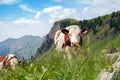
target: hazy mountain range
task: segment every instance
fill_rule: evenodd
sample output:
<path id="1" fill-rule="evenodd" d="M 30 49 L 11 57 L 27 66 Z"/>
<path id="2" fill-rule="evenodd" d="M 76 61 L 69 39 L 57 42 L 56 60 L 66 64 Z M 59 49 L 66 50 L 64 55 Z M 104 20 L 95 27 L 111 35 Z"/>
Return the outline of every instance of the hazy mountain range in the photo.
<path id="1" fill-rule="evenodd" d="M 4 41 L 0 42 L 0 55 L 4 55 L 10 53 L 15 53 L 13 54 L 18 55 L 16 56 L 20 59 L 24 58 L 27 59 L 31 58 L 31 56 L 34 56 L 37 50 L 41 45 L 42 41 L 43 41 L 44 37 L 34 36 L 28 35 L 30 36 L 22 36 L 24 37 L 13 39 L 15 38 L 9 38 Z"/>

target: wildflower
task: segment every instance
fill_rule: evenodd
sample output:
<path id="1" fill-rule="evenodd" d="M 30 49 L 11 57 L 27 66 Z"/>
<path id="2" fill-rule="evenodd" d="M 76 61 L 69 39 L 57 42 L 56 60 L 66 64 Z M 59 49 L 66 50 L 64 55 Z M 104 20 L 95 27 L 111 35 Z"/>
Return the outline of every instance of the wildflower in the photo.
<path id="1" fill-rule="evenodd" d="M 46 72 L 47 70 L 44 66 L 40 67 L 43 69 L 43 72 Z"/>

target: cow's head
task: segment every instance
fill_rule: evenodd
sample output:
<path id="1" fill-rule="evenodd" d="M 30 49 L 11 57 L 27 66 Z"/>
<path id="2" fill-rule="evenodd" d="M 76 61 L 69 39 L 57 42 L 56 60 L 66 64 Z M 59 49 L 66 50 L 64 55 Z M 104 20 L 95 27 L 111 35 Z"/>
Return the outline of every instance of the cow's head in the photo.
<path id="1" fill-rule="evenodd" d="M 17 58 L 15 58 L 11 59 L 11 61 L 9 63 L 9 64 L 11 67 L 11 69 L 15 70 L 15 66 L 19 63 L 18 62 Z"/>
<path id="2" fill-rule="evenodd" d="M 15 66 L 18 64 L 18 60 L 16 56 L 13 54 L 8 54 L 8 56 L 7 54 L 8 58 L 6 62 L 6 65 L 11 66 L 9 67 L 13 70 L 15 70 Z"/>
<path id="3" fill-rule="evenodd" d="M 62 29 L 61 32 L 63 32 L 65 35 L 65 45 L 64 46 L 68 45 L 70 46 L 79 47 L 77 46 L 82 45 L 82 35 L 85 35 L 88 31 L 88 29 L 87 28 L 83 29 L 80 29 L 79 26 L 74 26 L 64 29 Z"/>
<path id="4" fill-rule="evenodd" d="M 62 46 L 62 48 L 66 48 L 66 46 L 71 46 L 71 42 L 69 34 L 69 30 L 65 29 L 62 29 L 61 32 L 64 33 L 65 37 L 64 35 L 64 40 L 65 42 Z"/>

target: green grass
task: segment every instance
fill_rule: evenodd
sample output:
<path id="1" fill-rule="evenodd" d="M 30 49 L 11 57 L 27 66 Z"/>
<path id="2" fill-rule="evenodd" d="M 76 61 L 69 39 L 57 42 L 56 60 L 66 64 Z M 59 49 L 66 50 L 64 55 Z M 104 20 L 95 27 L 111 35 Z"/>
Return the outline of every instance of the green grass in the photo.
<path id="1" fill-rule="evenodd" d="M 100 71 L 101 70 L 105 68 L 105 69 L 109 69 L 112 63 L 105 58 L 104 54 L 103 54 L 100 52 L 104 49 L 110 48 L 108 47 L 111 46 L 111 45 L 117 47 L 119 49 L 120 49 L 120 45 L 119 43 L 120 39 L 120 35 L 118 35 L 111 38 L 106 38 L 103 40 L 96 41 L 91 43 L 88 41 L 87 41 L 86 45 L 84 41 L 84 46 L 82 48 L 82 53 L 78 53 L 80 54 L 76 57 L 73 57 L 72 60 L 68 61 L 68 60 L 63 58 L 64 52 L 62 52 L 58 55 L 56 50 L 55 50 L 53 46 L 46 54 L 42 54 L 39 59 L 39 60 L 31 62 L 25 65 L 19 65 L 17 66 L 15 71 L 8 71 L 10 70 L 2 71 L 0 73 L 0 80 L 95 80 L 97 76 Z M 119 71 L 119 73 L 116 80 L 120 80 L 120 76 L 119 78 L 120 73 Z"/>
<path id="2" fill-rule="evenodd" d="M 53 49 L 54 50 L 50 50 L 50 51 L 47 56 L 46 54 L 43 59 L 42 57 L 40 60 L 41 62 L 41 66 L 44 66 L 47 70 L 47 72 L 44 77 L 43 80 L 51 79 L 54 80 L 95 80 L 96 77 L 98 73 L 104 66 L 108 66 L 107 61 L 104 57 L 103 55 L 91 53 L 91 54 L 80 53 L 78 56 L 79 57 L 74 58 L 70 61 L 64 59 L 63 56 L 64 53 L 62 53 L 58 56 L 55 50 Z"/>
<path id="3" fill-rule="evenodd" d="M 94 35 L 99 35 L 106 32 L 110 29 L 109 25 L 107 25 L 103 27 L 96 27 L 97 32 L 98 33 Z"/>

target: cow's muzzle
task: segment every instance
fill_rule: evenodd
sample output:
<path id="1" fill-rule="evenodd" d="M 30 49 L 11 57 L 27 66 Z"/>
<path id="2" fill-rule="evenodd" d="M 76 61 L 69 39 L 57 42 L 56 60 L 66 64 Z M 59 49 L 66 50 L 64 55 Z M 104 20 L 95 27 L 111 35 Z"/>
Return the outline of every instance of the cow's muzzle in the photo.
<path id="1" fill-rule="evenodd" d="M 81 46 L 79 44 L 79 42 L 73 42 L 71 45 L 71 46 L 79 48 L 77 47 Z"/>

